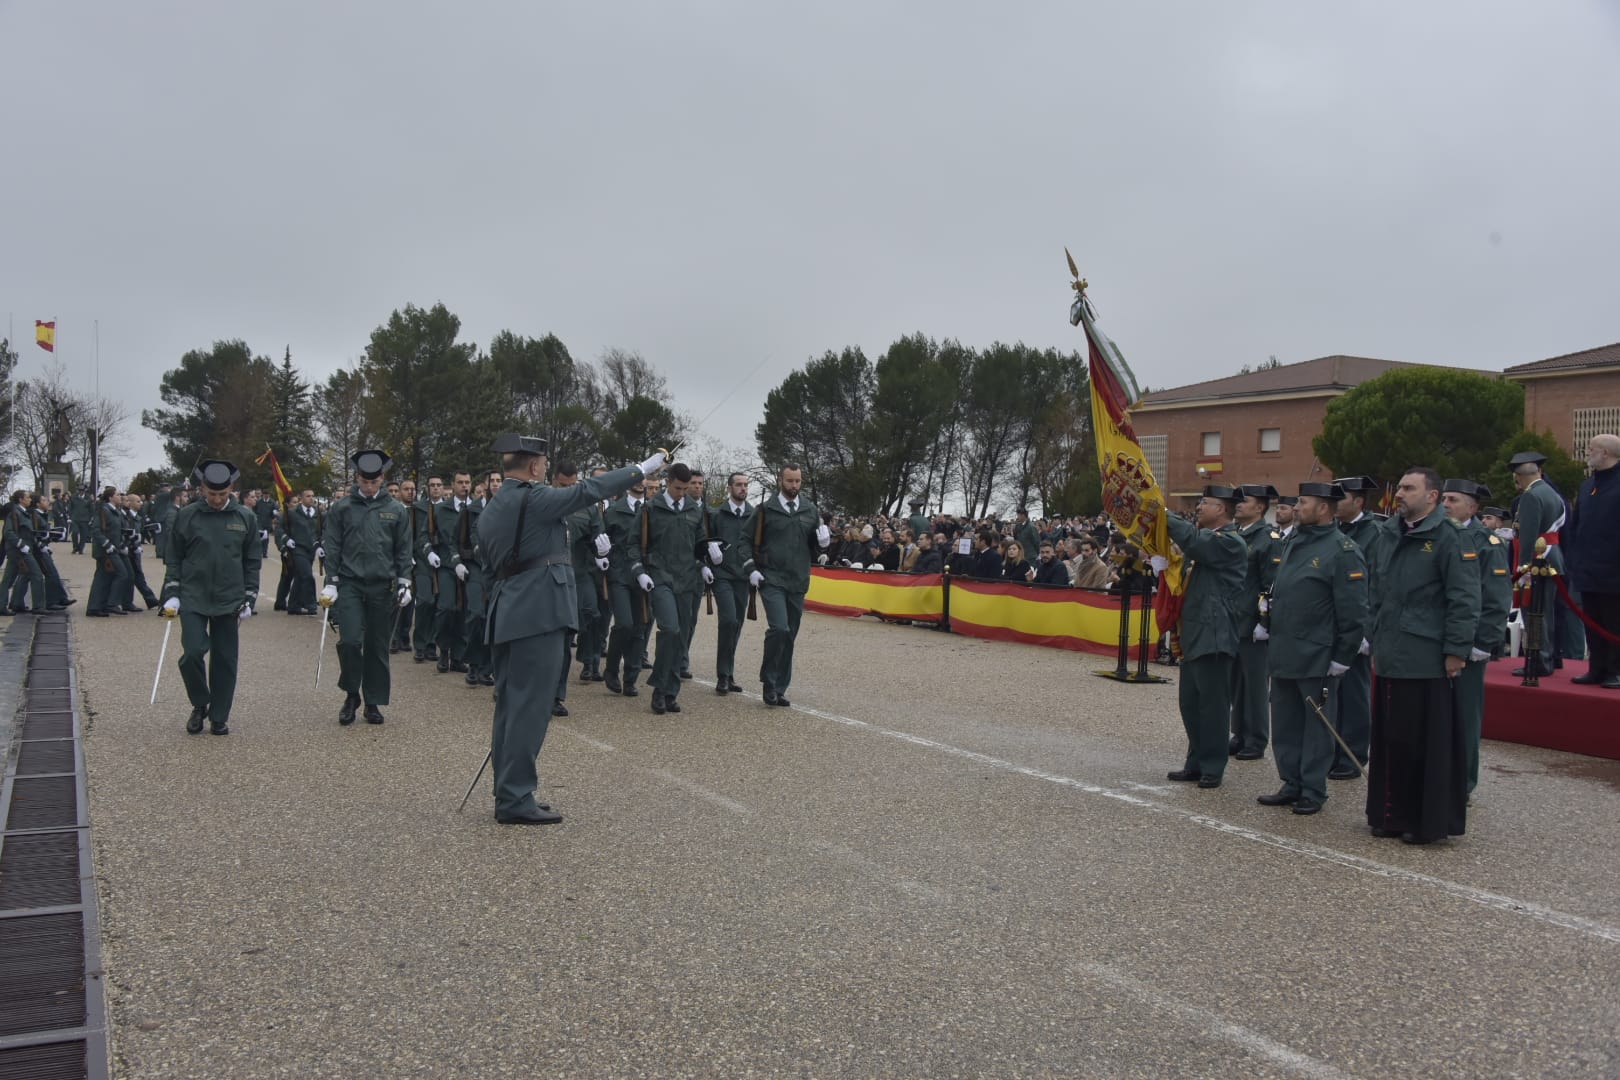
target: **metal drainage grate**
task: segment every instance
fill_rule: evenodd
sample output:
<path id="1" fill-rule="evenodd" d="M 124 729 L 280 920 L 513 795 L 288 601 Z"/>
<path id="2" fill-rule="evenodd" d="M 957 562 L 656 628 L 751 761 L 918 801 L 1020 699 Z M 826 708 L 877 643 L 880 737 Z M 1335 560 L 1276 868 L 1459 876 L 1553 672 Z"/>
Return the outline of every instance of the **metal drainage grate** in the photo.
<path id="1" fill-rule="evenodd" d="M 73 828 L 78 825 L 76 776 L 35 776 L 31 777 L 17 777 L 14 781 L 10 811 L 6 819 L 7 832 L 14 832 L 19 830 Z"/>
<path id="2" fill-rule="evenodd" d="M 66 1042 L 0 1049 L 0 1075 L 15 1080 L 65 1080 L 85 1077 L 87 1070 L 87 1048 L 84 1040 L 78 1039 Z"/>
<path id="3" fill-rule="evenodd" d="M 73 735 L 72 713 L 68 712 L 52 712 L 38 713 L 30 711 L 23 719 L 20 739 L 25 740 L 50 739 L 71 739 Z"/>
<path id="4" fill-rule="evenodd" d="M 20 776 L 59 773 L 72 773 L 75 769 L 74 746 L 70 739 L 33 741 L 21 743 L 16 773 Z"/>
<path id="5" fill-rule="evenodd" d="M 84 986 L 84 945 L 81 913 L 75 912 L 0 919 L 0 970 L 7 971 L 7 978 L 0 988 L 0 1036 L 58 1028 L 83 1027 L 86 1017 Z"/>
<path id="6" fill-rule="evenodd" d="M 61 832 L 9 836 L 0 850 L 0 910 L 39 908 L 76 905 L 80 898 L 79 869 L 80 865 L 79 834 L 77 830 Z"/>

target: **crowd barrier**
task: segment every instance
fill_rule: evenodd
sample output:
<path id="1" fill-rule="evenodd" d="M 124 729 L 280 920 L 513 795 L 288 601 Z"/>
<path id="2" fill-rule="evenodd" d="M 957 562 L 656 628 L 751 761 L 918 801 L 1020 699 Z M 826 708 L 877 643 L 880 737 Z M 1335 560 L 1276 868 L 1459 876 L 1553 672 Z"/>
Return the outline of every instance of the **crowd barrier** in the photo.
<path id="1" fill-rule="evenodd" d="M 1120 597 L 1113 592 L 982 580 L 939 574 L 906 574 L 814 567 L 806 600 L 807 610 L 851 617 L 867 615 L 947 626 L 951 632 L 973 637 L 1024 643 L 1113 656 L 1119 647 Z M 1142 598 L 1134 595 L 1131 622 L 1134 641 Z M 1149 641 L 1157 641 L 1159 630 L 1150 613 Z"/>

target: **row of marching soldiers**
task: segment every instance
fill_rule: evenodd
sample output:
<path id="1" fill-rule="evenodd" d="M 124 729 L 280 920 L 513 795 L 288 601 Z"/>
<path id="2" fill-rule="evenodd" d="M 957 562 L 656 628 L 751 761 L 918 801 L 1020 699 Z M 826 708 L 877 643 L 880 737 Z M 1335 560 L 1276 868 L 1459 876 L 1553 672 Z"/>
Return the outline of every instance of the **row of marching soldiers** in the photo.
<path id="1" fill-rule="evenodd" d="M 1171 518 L 1171 538 L 1185 554 L 1187 579 L 1179 627 L 1182 664 L 1178 699 L 1190 746 L 1183 766 L 1167 778 L 1219 788 L 1228 761 L 1263 758 L 1269 734 L 1282 787 L 1257 801 L 1302 815 L 1319 813 L 1328 797 L 1328 781 L 1367 777 L 1366 816 L 1372 834 L 1421 845 L 1465 833 L 1467 804 L 1478 778 L 1485 667 L 1502 649 L 1514 575 L 1508 543 L 1478 520 L 1489 489 L 1469 479 L 1445 479 L 1421 466 L 1407 471 L 1395 491 L 1396 511 L 1386 519 L 1368 512 L 1376 484 L 1365 476 L 1299 484 L 1298 495 L 1282 496 L 1270 485 L 1207 486 L 1192 522 Z"/>

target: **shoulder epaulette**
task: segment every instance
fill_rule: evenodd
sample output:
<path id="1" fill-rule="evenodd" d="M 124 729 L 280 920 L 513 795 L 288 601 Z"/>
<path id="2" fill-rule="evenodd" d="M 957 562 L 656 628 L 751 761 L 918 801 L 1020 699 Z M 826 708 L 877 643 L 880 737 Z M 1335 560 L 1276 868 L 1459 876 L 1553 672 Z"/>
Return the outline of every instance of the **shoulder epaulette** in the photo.
<path id="1" fill-rule="evenodd" d="M 1342 549 L 1347 551 L 1354 550 L 1356 546 L 1355 542 L 1349 538 L 1342 541 Z"/>
<path id="2" fill-rule="evenodd" d="M 1273 529 L 1270 533 L 1270 538 L 1274 540 L 1279 540 L 1282 538 L 1280 532 Z"/>
<path id="3" fill-rule="evenodd" d="M 1502 541 L 1500 537 L 1494 534 L 1489 536 L 1489 543 L 1493 545 L 1500 545 Z"/>

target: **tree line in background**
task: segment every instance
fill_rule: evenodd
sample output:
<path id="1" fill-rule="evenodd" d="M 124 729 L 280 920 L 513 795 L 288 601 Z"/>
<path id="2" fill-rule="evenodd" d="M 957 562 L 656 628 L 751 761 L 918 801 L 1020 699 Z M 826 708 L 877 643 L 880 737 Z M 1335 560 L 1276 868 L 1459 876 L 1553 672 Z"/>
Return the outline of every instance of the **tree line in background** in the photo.
<path id="1" fill-rule="evenodd" d="M 578 361 L 554 334 L 533 338 L 502 330 L 484 350 L 460 338 L 461 320 L 440 303 L 428 308 L 407 305 L 374 330 L 358 363 L 312 384 L 295 367 L 289 347 L 278 364 L 236 339 L 186 353 L 160 383 L 161 407 L 142 412 L 142 424 L 161 436 L 169 467 L 140 477 L 145 485 L 188 476 L 200 457 L 225 457 L 241 467 L 243 487 L 271 487 L 270 465 L 254 463 L 270 446 L 293 487 L 321 490 L 348 483 L 349 458 L 357 449 L 379 445 L 394 457 L 393 476 L 425 479 L 429 472 L 476 471 L 496 465 L 486 447 L 499 432 L 515 430 L 548 438 L 552 460 L 623 462 L 643 457 L 649 441 L 679 441 L 684 427 L 664 378 L 638 353 L 610 349 L 594 363 Z"/>
<path id="2" fill-rule="evenodd" d="M 91 431 L 96 432 L 95 455 L 102 473 L 128 456 L 128 410 L 126 404 L 73 389 L 63 362 L 53 356 L 37 379 L 15 380 L 15 370 L 20 358 L 9 339 L 0 339 L 0 478 L 0 487 L 7 491 L 20 487 L 43 491 L 46 467 L 58 459 L 70 467 L 72 486 L 89 485 L 92 473 Z"/>

